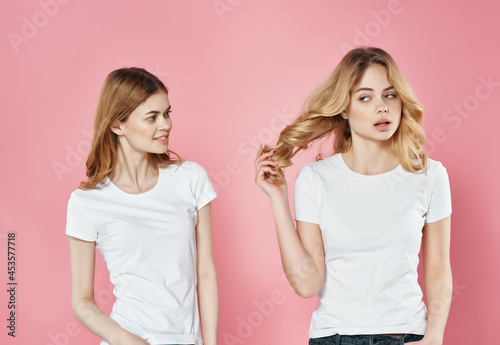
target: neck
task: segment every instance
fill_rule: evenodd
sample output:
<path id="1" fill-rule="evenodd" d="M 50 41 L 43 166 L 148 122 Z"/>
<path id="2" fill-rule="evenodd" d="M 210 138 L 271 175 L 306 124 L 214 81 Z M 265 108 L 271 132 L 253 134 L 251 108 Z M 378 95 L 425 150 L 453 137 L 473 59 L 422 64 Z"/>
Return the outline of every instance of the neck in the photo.
<path id="1" fill-rule="evenodd" d="M 343 159 L 350 169 L 358 173 L 366 175 L 373 175 L 385 173 L 397 167 L 400 163 L 396 153 L 393 151 L 390 140 L 374 142 L 367 141 L 357 142 L 354 139 L 352 145 L 348 152 L 342 154 Z"/>
<path id="2" fill-rule="evenodd" d="M 136 194 L 142 193 L 149 190 L 154 187 L 158 179 L 159 172 L 157 167 L 150 164 L 148 153 L 144 152 L 134 152 L 130 150 L 124 150 L 122 146 L 118 144 L 117 153 L 117 162 L 115 167 L 108 177 L 113 181 L 113 183 L 121 189 L 129 193 Z"/>

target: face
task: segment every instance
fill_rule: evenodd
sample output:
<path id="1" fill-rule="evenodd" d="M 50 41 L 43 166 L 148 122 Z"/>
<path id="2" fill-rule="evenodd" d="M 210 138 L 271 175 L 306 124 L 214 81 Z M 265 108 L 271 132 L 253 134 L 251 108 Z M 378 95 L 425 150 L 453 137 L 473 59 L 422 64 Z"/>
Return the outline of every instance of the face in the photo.
<path id="1" fill-rule="evenodd" d="M 135 109 L 129 116 L 125 122 L 118 122 L 111 128 L 118 137 L 120 144 L 124 150 L 130 150 L 141 153 L 152 153 L 161 154 L 167 152 L 169 136 L 172 127 L 172 123 L 170 117 L 171 108 L 167 96 L 163 91 L 152 95 L 142 104 Z"/>
<path id="2" fill-rule="evenodd" d="M 390 139 L 397 129 L 401 121 L 402 104 L 401 100 L 395 89 L 388 80 L 386 67 L 376 64 L 367 68 L 360 82 L 353 88 L 348 108 L 340 114 L 345 118 L 348 119 L 353 140 L 353 144 L 361 140 L 382 142 Z"/>

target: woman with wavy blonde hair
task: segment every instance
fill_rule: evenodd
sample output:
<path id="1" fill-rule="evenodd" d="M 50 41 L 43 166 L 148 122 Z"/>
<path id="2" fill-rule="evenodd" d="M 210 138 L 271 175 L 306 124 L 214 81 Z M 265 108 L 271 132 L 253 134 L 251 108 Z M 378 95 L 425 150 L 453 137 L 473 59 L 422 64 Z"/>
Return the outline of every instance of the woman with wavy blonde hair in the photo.
<path id="1" fill-rule="evenodd" d="M 308 98 L 299 117 L 281 132 L 278 142 L 274 147 L 261 147 L 256 158 L 256 184 L 269 196 L 276 225 L 283 266 L 286 275 L 297 294 L 307 298 L 318 294 L 319 304 L 313 314 L 309 331 L 310 345 L 346 344 L 396 344 L 411 343 L 426 345 L 442 344 L 452 293 L 452 280 L 449 255 L 451 199 L 447 172 L 441 163 L 428 158 L 422 148 L 426 138 L 421 126 L 424 113 L 392 57 L 382 49 L 362 46 L 348 52 L 334 71 Z M 295 153 L 330 135 L 334 136 L 334 155 L 303 166 L 296 179 L 294 197 L 296 225 L 289 208 L 287 185 L 282 169 L 291 165 Z M 423 251 L 427 307 L 418 281 L 417 268 L 421 243 Z"/>
<path id="2" fill-rule="evenodd" d="M 217 345 L 217 325 L 218 305 L 216 275 L 212 256 L 210 203 L 216 195 L 206 172 L 198 163 L 183 160 L 168 148 L 172 125 L 170 104 L 166 87 L 156 76 L 140 68 L 123 68 L 110 72 L 103 86 L 95 119 L 93 140 L 87 163 L 87 180 L 71 194 L 68 204 L 66 233 L 69 237 L 71 256 L 72 286 L 72 305 L 75 315 L 84 326 L 102 339 L 101 345 L 194 344 Z M 95 248 L 99 249 L 108 268 L 116 299 L 110 316 L 105 315 L 94 300 Z M 200 317 L 203 325 L 203 341 L 200 332 Z"/>

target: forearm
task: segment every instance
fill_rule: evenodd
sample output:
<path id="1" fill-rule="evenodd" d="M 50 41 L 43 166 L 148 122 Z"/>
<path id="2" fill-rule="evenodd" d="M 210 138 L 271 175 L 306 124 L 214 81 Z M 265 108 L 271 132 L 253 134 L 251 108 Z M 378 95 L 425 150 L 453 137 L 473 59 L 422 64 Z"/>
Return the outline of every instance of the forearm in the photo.
<path id="1" fill-rule="evenodd" d="M 112 345 L 114 344 L 118 344 L 120 337 L 124 335 L 127 331 L 123 329 L 120 325 L 103 313 L 101 309 L 96 304 L 94 300 L 84 299 L 80 299 L 72 302 L 73 311 L 77 319 L 90 331 L 99 337 L 103 339 Z"/>
<path id="2" fill-rule="evenodd" d="M 205 345 L 217 345 L 218 314 L 218 297 L 216 273 L 214 265 L 212 264 L 198 271 L 198 284 L 197 288 L 201 323 L 202 327 L 203 340 Z"/>
<path id="3" fill-rule="evenodd" d="M 283 267 L 285 273 L 287 277 L 297 294 L 303 297 L 310 297 L 317 294 L 322 284 L 322 275 L 320 271 L 316 266 L 315 261 L 311 254 L 307 252 L 298 234 L 293 220 L 291 214 L 287 195 L 285 194 L 277 198 L 271 199 L 273 215 L 274 216 Z"/>
<path id="4" fill-rule="evenodd" d="M 442 344 L 445 328 L 447 321 L 453 293 L 453 286 L 451 268 L 445 269 L 433 269 L 425 273 L 425 286 L 428 310 L 427 321 L 427 328 L 425 338 L 429 340 L 434 344 Z"/>

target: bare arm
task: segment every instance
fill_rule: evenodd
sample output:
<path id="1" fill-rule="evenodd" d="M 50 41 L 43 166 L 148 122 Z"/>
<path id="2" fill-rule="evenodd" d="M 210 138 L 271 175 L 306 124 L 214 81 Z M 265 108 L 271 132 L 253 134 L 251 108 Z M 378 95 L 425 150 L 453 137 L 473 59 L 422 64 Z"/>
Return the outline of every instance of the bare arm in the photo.
<path id="1" fill-rule="evenodd" d="M 94 281 L 95 259 L 95 242 L 84 241 L 70 236 L 69 238 L 71 257 L 72 289 L 72 308 L 75 315 L 80 322 L 89 330 L 112 345 L 148 345 L 148 343 L 140 337 L 125 330 L 121 327 L 113 320 L 103 313 L 96 303 L 94 297 Z"/>
<path id="2" fill-rule="evenodd" d="M 211 211 L 211 204 L 209 203 L 198 211 L 198 220 L 196 228 L 197 254 L 197 276 L 198 284 L 197 288 L 204 345 L 217 345 L 218 313 L 218 297 L 216 273 L 213 259 L 212 250 Z"/>
<path id="3" fill-rule="evenodd" d="M 261 147 L 256 158 L 256 175 L 255 182 L 270 198 L 276 226 L 282 262 L 285 274 L 298 295 L 307 298 L 316 295 L 320 290 L 325 278 L 324 248 L 319 225 L 313 223 L 297 221 L 297 230 L 292 218 L 289 205 L 287 183 L 279 186 L 273 184 L 267 180 L 266 174 L 275 174 L 273 168 L 277 163 L 268 159 L 273 155 L 273 151 L 263 154 L 263 148 Z"/>
<path id="4" fill-rule="evenodd" d="M 421 340 L 422 344 L 442 344 L 446 324 L 450 307 L 453 291 L 452 275 L 450 261 L 450 230 L 451 226 L 450 215 L 448 217 L 439 221 L 425 224 L 423 232 L 423 254 L 425 287 L 428 311 L 427 322 L 427 329 L 424 339 Z"/>

